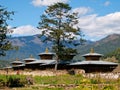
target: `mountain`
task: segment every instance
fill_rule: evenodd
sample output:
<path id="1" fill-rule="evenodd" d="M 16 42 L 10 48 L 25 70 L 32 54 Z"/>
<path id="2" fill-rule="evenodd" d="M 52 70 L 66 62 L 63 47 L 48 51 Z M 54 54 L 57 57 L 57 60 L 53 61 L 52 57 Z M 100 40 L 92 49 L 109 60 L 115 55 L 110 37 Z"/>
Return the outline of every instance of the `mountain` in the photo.
<path id="1" fill-rule="evenodd" d="M 89 53 L 91 48 L 94 48 L 95 52 L 100 53 L 104 55 L 105 55 L 117 49 L 118 48 L 120 48 L 120 34 L 111 34 L 113 35 L 108 35 L 108 36 L 100 40 L 90 44 L 86 44 L 82 46 L 78 46 L 77 49 L 79 54 L 75 57 L 78 58 L 80 58 L 80 55 L 82 55 L 86 53 Z"/>
<path id="2" fill-rule="evenodd" d="M 34 58 L 38 58 L 39 59 L 38 55 L 39 53 L 44 51 L 46 47 L 50 47 L 52 44 L 52 43 L 48 41 L 43 43 L 44 37 L 40 38 L 39 37 L 38 35 L 33 35 L 35 36 L 28 36 L 18 37 L 14 37 L 10 38 L 10 42 L 11 41 L 13 46 L 18 46 L 18 50 L 11 50 L 7 52 L 6 56 L 2 57 L 0 57 L 0 60 L 15 60 L 16 58 L 21 59 L 28 58 L 31 54 Z"/>
<path id="3" fill-rule="evenodd" d="M 45 51 L 46 47 L 50 47 L 48 48 L 51 49 L 52 43 L 53 42 L 47 41 L 48 42 L 43 42 L 45 38 L 46 37 L 39 38 L 39 36 L 37 35 L 33 35 L 35 36 L 31 36 L 17 37 L 12 37 L 10 40 L 14 46 L 19 46 L 19 49 L 17 50 L 12 50 L 8 51 L 6 56 L 4 57 L 0 57 L 0 60 L 10 60 L 8 61 L 15 60 L 17 58 L 22 59 L 30 57 L 31 54 L 34 58 L 38 58 L 39 60 L 38 54 Z M 76 60 L 80 60 L 81 59 L 81 55 L 82 55 L 89 52 L 91 48 L 94 48 L 95 52 L 103 54 L 106 54 L 120 47 L 120 34 L 113 34 L 111 35 L 110 35 L 98 41 L 94 42 L 87 40 L 88 41 L 84 44 L 86 45 L 78 46 L 76 47 L 78 51 L 78 55 L 76 55 L 74 59 Z"/>
<path id="4" fill-rule="evenodd" d="M 45 36 L 39 37 L 39 35 L 32 35 L 34 36 L 29 36 L 17 37 L 13 37 L 9 39 L 13 46 L 18 46 L 18 50 L 11 50 L 7 51 L 7 52 L 6 56 L 0 57 L 0 60 L 15 60 L 16 58 L 21 59 L 27 58 L 31 56 L 31 55 L 35 58 L 39 59 L 39 58 L 38 54 L 45 51 L 46 47 L 50 49 L 48 50 L 51 50 L 52 44 L 52 42 L 48 41 L 42 42 L 44 41 L 46 37 Z M 75 47 L 71 44 L 66 44 L 66 46 L 74 48 Z M 77 40 L 72 42 L 75 42 L 73 43 L 79 44 Z M 90 40 L 89 43 L 91 43 Z"/>

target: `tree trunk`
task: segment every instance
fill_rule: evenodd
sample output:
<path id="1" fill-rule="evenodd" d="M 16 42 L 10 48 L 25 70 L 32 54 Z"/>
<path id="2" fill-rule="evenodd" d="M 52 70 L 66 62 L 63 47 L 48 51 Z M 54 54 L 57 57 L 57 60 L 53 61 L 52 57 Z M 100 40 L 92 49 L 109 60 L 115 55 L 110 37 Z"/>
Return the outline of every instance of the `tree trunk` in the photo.
<path id="1" fill-rule="evenodd" d="M 58 63 L 57 59 L 56 61 L 55 66 L 55 71 L 57 71 Z"/>
<path id="2" fill-rule="evenodd" d="M 56 54 L 56 59 L 55 68 L 55 72 L 57 70 L 58 66 L 58 56 Z"/>

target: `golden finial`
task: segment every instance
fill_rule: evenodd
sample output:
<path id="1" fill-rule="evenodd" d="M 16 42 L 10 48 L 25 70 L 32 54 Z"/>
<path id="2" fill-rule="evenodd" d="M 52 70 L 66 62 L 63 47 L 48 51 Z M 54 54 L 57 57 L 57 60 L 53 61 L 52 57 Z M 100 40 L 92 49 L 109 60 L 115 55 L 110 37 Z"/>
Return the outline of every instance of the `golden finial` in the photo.
<path id="1" fill-rule="evenodd" d="M 48 53 L 48 48 L 46 48 L 45 52 Z"/>
<path id="2" fill-rule="evenodd" d="M 90 53 L 94 53 L 94 49 L 92 48 L 91 47 Z"/>
<path id="3" fill-rule="evenodd" d="M 19 61 L 18 57 L 17 59 L 16 57 L 16 61 Z"/>
<path id="4" fill-rule="evenodd" d="M 33 58 L 33 55 L 31 53 L 30 58 Z"/>

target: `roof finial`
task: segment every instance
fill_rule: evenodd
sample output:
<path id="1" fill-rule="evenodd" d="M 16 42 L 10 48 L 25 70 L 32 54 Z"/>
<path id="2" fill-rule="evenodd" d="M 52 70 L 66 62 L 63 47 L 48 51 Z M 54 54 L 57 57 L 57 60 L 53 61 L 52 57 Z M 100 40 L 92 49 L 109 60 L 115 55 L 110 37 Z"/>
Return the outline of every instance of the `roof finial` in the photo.
<path id="1" fill-rule="evenodd" d="M 48 48 L 46 48 L 45 52 L 48 53 Z"/>
<path id="2" fill-rule="evenodd" d="M 19 61 L 18 57 L 17 59 L 16 57 L 16 61 Z"/>
<path id="3" fill-rule="evenodd" d="M 33 58 L 33 55 L 31 53 L 30 58 Z"/>
<path id="4" fill-rule="evenodd" d="M 94 49 L 92 48 L 91 47 L 90 53 L 94 53 Z"/>

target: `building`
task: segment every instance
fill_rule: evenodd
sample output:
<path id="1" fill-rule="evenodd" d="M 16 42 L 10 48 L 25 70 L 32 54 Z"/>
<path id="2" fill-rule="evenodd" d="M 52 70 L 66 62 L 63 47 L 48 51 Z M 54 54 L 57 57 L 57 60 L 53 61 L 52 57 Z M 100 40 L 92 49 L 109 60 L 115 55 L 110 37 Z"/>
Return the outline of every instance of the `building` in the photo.
<path id="1" fill-rule="evenodd" d="M 23 59 L 23 60 L 25 64 L 36 61 L 38 59 L 33 58 L 33 56 L 31 54 L 30 57 L 25 59 Z"/>
<path id="2" fill-rule="evenodd" d="M 21 60 L 16 59 L 16 61 L 11 62 L 11 65 L 14 70 L 23 69 L 25 65 L 24 62 L 20 61 Z"/>
<path id="3" fill-rule="evenodd" d="M 40 57 L 40 59 L 36 59 L 32 57 L 32 55 L 28 58 L 26 58 L 21 61 L 14 61 L 11 63 L 14 70 L 21 69 L 33 69 L 31 70 L 40 69 L 45 69 L 49 68 L 49 69 L 54 67 L 55 65 L 56 60 L 54 59 L 55 57 L 55 53 L 49 52 L 47 48 L 46 48 L 45 52 L 38 54 Z"/>
<path id="4" fill-rule="evenodd" d="M 91 49 L 90 53 L 89 53 L 82 55 L 85 59 L 85 60 L 79 62 L 71 63 L 70 62 L 70 67 L 76 69 L 80 68 L 78 69 L 84 69 L 86 73 L 95 72 L 110 72 L 114 70 L 118 65 L 117 63 L 110 62 L 106 61 L 102 61 L 101 58 L 103 55 L 98 53 L 95 53 L 93 49 Z"/>
<path id="5" fill-rule="evenodd" d="M 104 55 L 97 53 L 96 52 L 95 54 L 94 49 L 91 49 L 90 53 L 89 53 L 82 55 L 85 59 L 85 60 L 77 62 L 72 62 L 73 54 L 70 59 L 69 57 L 70 60 L 61 60 L 57 62 L 58 64 L 58 69 L 62 70 L 63 69 L 69 70 L 70 69 L 84 69 L 86 73 L 95 72 L 110 72 L 114 70 L 112 69 L 114 69 L 119 65 L 116 63 L 106 61 L 102 61 L 101 58 Z M 55 68 L 56 60 L 56 54 L 48 51 L 47 47 L 45 51 L 45 52 L 39 54 L 40 58 L 39 60 L 32 57 L 24 59 L 23 58 L 24 63 L 20 61 L 13 61 L 12 64 L 13 69 L 30 69 L 34 70 L 37 69 L 44 70 L 49 69 L 53 69 Z"/>

